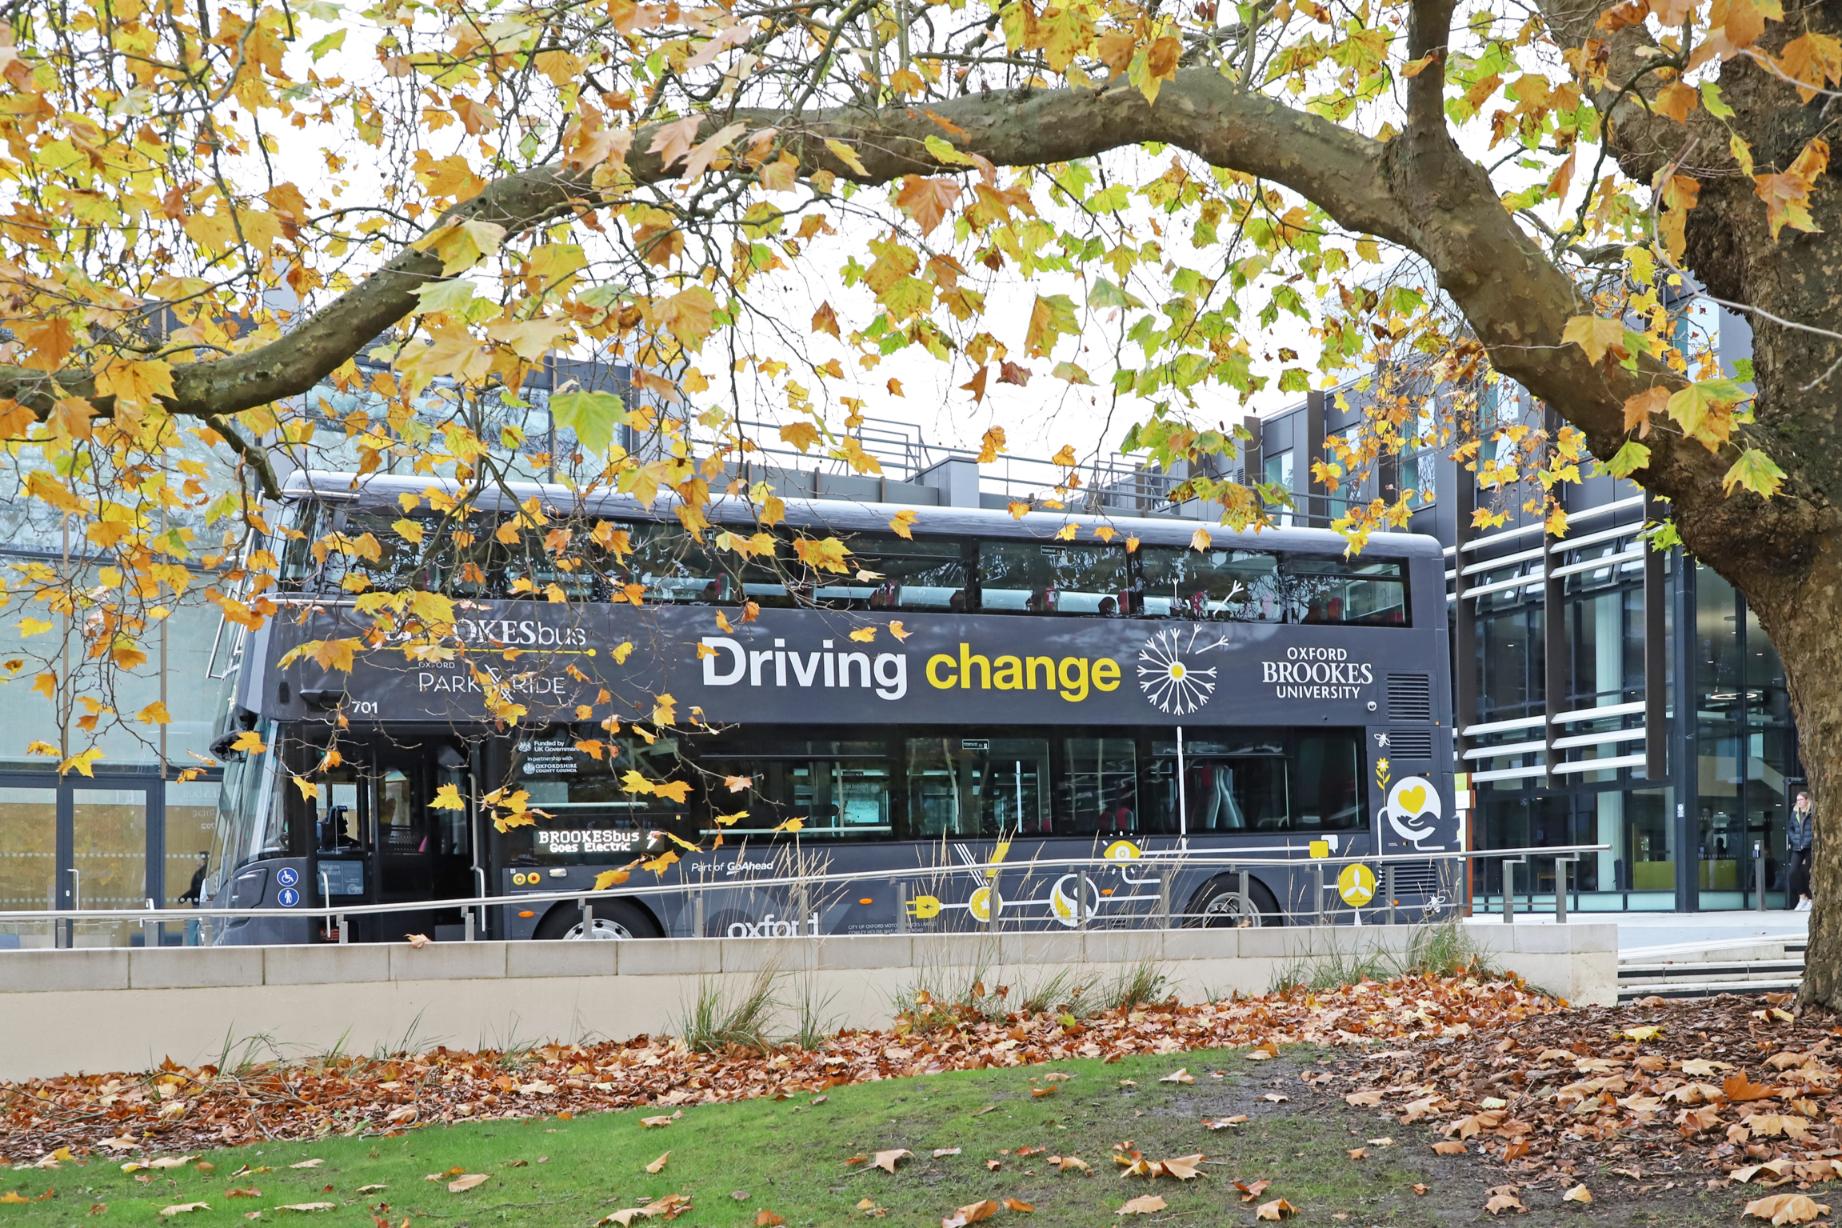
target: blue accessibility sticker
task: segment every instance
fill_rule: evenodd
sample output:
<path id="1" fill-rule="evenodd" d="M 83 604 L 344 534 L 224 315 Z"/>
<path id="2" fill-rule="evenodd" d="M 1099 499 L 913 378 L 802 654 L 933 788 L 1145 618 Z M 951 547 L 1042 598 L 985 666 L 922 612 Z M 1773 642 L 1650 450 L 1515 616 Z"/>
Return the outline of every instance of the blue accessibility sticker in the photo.
<path id="1" fill-rule="evenodd" d="M 278 902 L 282 907 L 289 908 L 295 907 L 300 901 L 300 893 L 295 887 L 284 887 L 278 893 L 277 898 Z"/>
<path id="2" fill-rule="evenodd" d="M 292 887 L 298 884 L 300 878 L 299 871 L 292 867 L 286 866 L 277 870 L 277 882 L 284 887 Z"/>

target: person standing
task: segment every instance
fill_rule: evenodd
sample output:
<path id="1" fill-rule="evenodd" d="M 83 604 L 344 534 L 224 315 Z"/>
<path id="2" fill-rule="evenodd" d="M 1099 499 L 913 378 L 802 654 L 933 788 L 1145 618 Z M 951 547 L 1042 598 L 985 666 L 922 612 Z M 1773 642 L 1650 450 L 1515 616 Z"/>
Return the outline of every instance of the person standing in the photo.
<path id="1" fill-rule="evenodd" d="M 1787 884 L 1787 908 L 1794 908 L 1798 911 L 1807 911 L 1811 908 L 1810 887 L 1810 876 L 1814 831 L 1814 814 L 1809 793 L 1801 789 L 1797 795 L 1787 828 L 1787 849 L 1789 856 L 1789 870 Z M 1797 902 L 1791 903 L 1794 896 Z"/>

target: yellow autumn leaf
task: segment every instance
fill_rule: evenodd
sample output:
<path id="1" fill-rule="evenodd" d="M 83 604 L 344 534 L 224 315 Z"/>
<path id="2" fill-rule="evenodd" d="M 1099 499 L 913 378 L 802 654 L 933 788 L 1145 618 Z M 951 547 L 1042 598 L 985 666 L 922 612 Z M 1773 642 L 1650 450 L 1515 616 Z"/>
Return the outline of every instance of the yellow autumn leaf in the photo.
<path id="1" fill-rule="evenodd" d="M 59 774 L 63 775 L 73 771 L 86 778 L 93 777 L 93 765 L 102 758 L 101 747 L 91 747 L 66 759 L 59 766 Z"/>
<path id="2" fill-rule="evenodd" d="M 230 750 L 253 755 L 264 753 L 267 749 L 259 732 L 255 730 L 245 730 L 238 733 L 230 744 Z"/>
<path id="3" fill-rule="evenodd" d="M 457 784 L 447 783 L 439 786 L 436 795 L 429 803 L 431 808 L 442 810 L 463 811 L 467 805 L 460 795 Z"/>
<path id="4" fill-rule="evenodd" d="M 148 704 L 136 713 L 136 720 L 148 724 L 163 725 L 170 723 L 170 715 L 166 705 L 162 702 L 157 700 Z"/>
<path id="5" fill-rule="evenodd" d="M 888 523 L 890 530 L 900 537 L 912 540 L 912 527 L 916 520 L 916 513 L 910 509 L 905 509 L 898 512 Z"/>
<path id="6" fill-rule="evenodd" d="M 853 641 L 863 643 L 874 642 L 878 629 L 874 626 L 866 626 L 850 631 L 849 638 Z"/>

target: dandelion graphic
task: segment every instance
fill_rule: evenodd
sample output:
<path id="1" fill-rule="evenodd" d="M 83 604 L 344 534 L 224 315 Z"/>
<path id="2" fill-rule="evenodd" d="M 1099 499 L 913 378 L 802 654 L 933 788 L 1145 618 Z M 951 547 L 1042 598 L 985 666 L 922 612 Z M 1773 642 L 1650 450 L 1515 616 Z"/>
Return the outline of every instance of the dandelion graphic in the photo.
<path id="1" fill-rule="evenodd" d="M 1145 642 L 1138 653 L 1138 680 L 1142 691 L 1150 702 L 1161 711 L 1173 715 L 1184 715 L 1198 711 L 1210 700 L 1217 685 L 1217 668 L 1197 664 L 1202 654 L 1227 643 L 1222 636 L 1206 643 L 1201 629 L 1191 628 L 1187 633 L 1179 629 L 1168 629 L 1158 632 Z"/>

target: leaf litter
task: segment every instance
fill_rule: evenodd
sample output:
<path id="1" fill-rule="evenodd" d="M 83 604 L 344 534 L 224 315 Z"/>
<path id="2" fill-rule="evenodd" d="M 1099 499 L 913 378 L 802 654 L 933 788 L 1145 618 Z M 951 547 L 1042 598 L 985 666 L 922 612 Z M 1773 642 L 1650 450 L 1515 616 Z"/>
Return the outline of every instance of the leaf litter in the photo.
<path id="1" fill-rule="evenodd" d="M 631 1108 L 654 1110 L 640 1125 L 664 1129 L 685 1106 L 823 1092 L 835 1086 L 940 1072 L 1206 1049 L 1306 1043 L 1325 1046 L 1394 1045 L 1448 1038 L 1461 1029 L 1516 1025 L 1557 1011 L 1559 1004 L 1511 980 L 1411 978 L 1314 993 L 1292 991 L 1191 1006 L 1169 1003 L 1114 1010 L 1069 1028 L 1055 1012 L 1018 1012 L 994 1021 L 969 1011 L 950 1028 L 844 1031 L 810 1051 L 789 1046 L 766 1056 L 743 1050 L 698 1054 L 672 1038 L 643 1036 L 620 1042 L 542 1045 L 522 1053 L 516 1075 L 503 1052 L 448 1049 L 383 1057 L 342 1056 L 294 1063 L 261 1063 L 233 1070 L 166 1063 L 153 1072 L 74 1075 L 0 1084 L 0 1163 L 31 1163 L 62 1147 L 75 1156 L 103 1148 L 155 1154 L 260 1141 L 309 1140 L 332 1134 L 391 1134 L 425 1125 Z M 1051 1089 L 1059 1082 L 1052 1071 L 1038 1081 Z"/>

